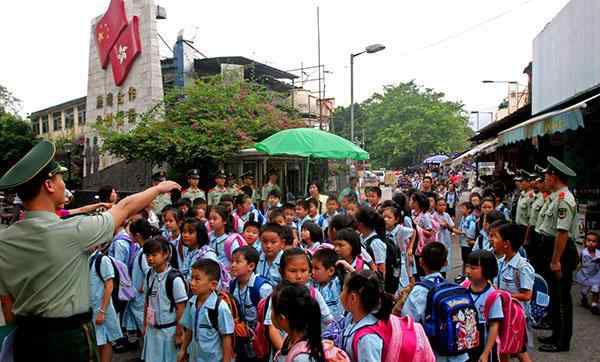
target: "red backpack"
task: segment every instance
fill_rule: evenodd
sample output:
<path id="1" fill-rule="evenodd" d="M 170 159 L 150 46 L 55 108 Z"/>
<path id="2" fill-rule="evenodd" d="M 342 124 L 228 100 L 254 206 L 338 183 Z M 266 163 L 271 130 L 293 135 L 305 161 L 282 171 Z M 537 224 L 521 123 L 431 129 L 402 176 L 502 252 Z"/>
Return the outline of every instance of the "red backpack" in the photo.
<path id="1" fill-rule="evenodd" d="M 358 345 L 360 338 L 368 334 L 374 333 L 380 337 L 383 341 L 382 362 L 395 362 L 399 361 L 408 362 L 435 362 L 436 358 L 431 348 L 431 346 L 422 326 L 418 323 L 414 322 L 410 316 L 398 317 L 394 315 L 390 315 L 388 321 L 379 320 L 376 324 L 363 327 L 358 330 L 354 335 L 352 343 L 352 348 L 354 360 L 358 360 Z"/>
<path id="2" fill-rule="evenodd" d="M 351 362 L 346 352 L 339 348 L 334 345 L 332 341 L 323 340 L 322 342 L 325 361 L 328 362 Z M 285 362 L 293 362 L 296 357 L 301 354 L 305 354 L 311 352 L 306 341 L 300 341 L 294 345 L 286 356 Z M 275 361 L 279 360 L 279 356 L 280 352 L 278 352 L 273 360 Z"/>
<path id="3" fill-rule="evenodd" d="M 498 349 L 500 354 L 516 354 L 522 352 L 526 342 L 526 316 L 522 305 L 517 300 L 513 299 L 510 293 L 503 290 L 496 289 L 491 292 L 485 302 L 484 309 L 484 315 L 487 320 L 493 304 L 496 300 L 496 298 L 500 298 L 502 302 L 502 307 L 504 318 L 500 326 L 498 340 Z"/>

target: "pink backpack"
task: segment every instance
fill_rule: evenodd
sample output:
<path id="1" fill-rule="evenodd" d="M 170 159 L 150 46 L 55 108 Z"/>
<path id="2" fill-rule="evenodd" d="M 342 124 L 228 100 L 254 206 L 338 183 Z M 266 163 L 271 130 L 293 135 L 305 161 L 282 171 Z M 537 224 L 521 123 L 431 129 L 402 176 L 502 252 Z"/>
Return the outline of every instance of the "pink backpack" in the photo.
<path id="1" fill-rule="evenodd" d="M 431 237 L 425 237 L 424 230 L 420 225 L 419 227 L 420 220 L 423 214 L 424 213 L 420 213 L 415 219 L 415 223 L 418 236 L 417 255 L 421 255 L 423 248 L 429 243 L 437 241 L 437 235 L 440 227 L 439 222 L 435 221 L 433 217 L 431 219 L 432 226 Z"/>
<path id="2" fill-rule="evenodd" d="M 399 361 L 408 362 L 435 362 L 436 358 L 432 350 L 428 339 L 422 327 L 419 323 L 414 322 L 410 316 L 398 317 L 390 314 L 389 321 L 380 320 L 376 324 L 360 328 L 354 335 L 352 343 L 352 350 L 356 360 L 358 353 L 358 345 L 360 338 L 371 333 L 377 334 L 383 341 L 382 362 L 395 362 Z"/>
<path id="3" fill-rule="evenodd" d="M 325 361 L 330 362 L 351 362 L 346 352 L 339 348 L 334 345 L 332 341 L 326 340 L 322 340 Z M 285 358 L 285 362 L 293 362 L 295 357 L 301 354 L 310 352 L 309 348 L 306 341 L 302 341 L 295 344 L 291 349 Z M 274 360 L 278 360 L 280 352 L 278 352 Z"/>
<path id="4" fill-rule="evenodd" d="M 231 261 L 232 259 L 232 254 L 234 250 L 232 250 L 233 243 L 237 240 L 239 247 L 245 246 L 246 242 L 244 238 L 240 234 L 236 233 L 231 233 L 224 242 L 224 251 L 227 258 Z"/>

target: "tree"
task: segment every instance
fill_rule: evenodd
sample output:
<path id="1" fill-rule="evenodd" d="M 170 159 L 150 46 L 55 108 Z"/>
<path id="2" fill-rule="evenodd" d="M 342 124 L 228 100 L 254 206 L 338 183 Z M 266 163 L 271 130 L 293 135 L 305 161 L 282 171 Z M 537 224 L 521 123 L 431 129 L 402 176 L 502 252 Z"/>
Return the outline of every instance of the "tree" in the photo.
<path id="1" fill-rule="evenodd" d="M 405 167 L 420 162 L 426 157 L 435 153 L 449 153 L 463 150 L 468 145 L 467 140 L 473 133 L 468 127 L 468 117 L 461 103 L 451 102 L 444 99 L 445 95 L 428 88 L 422 88 L 412 81 L 394 86 L 385 87 L 383 93 L 377 93 L 361 104 L 360 111 L 366 135 L 366 148 L 370 154 L 372 162 L 376 167 L 395 168 Z M 355 128 L 356 138 L 359 134 Z"/>
<path id="2" fill-rule="evenodd" d="M 120 132 L 105 122 L 101 122 L 97 127 L 104 139 L 103 149 L 129 161 L 142 160 L 155 164 L 166 162 L 175 167 L 191 164 L 193 160 L 210 159 L 221 161 L 228 158 L 243 148 L 248 147 L 282 129 L 299 127 L 303 126 L 303 122 L 290 110 L 284 105 L 281 97 L 257 84 L 249 82 L 225 82 L 219 77 L 198 80 L 190 87 L 173 89 L 166 94 L 163 104 L 151 111 L 141 115 L 135 128 L 127 133 Z"/>
<path id="3" fill-rule="evenodd" d="M 6 112 L 0 109 L 0 174 L 1 176 L 32 148 L 35 142 L 30 124 L 17 116 Z"/>
<path id="4" fill-rule="evenodd" d="M 13 114 L 18 114 L 21 108 L 21 101 L 17 98 L 5 87 L 0 84 L 0 113 L 9 112 Z"/>

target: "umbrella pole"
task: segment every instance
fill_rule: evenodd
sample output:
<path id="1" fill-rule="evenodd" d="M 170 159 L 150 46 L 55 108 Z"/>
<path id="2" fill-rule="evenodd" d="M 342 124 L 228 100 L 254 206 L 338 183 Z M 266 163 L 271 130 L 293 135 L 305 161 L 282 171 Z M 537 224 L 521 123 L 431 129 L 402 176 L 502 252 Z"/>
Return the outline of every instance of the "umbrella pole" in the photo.
<path id="1" fill-rule="evenodd" d="M 307 157 L 306 159 L 305 172 L 305 195 L 309 194 L 308 193 L 309 174 L 310 161 L 310 157 Z"/>

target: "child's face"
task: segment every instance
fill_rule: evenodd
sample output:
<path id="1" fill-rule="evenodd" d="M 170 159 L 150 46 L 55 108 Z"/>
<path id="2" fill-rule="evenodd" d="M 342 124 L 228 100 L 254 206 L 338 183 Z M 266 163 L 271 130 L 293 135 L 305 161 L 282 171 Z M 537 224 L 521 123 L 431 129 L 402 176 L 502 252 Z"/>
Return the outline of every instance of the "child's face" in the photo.
<path id="1" fill-rule="evenodd" d="M 598 244 L 598 240 L 596 236 L 591 234 L 588 234 L 586 237 L 585 241 L 585 245 L 588 250 L 593 252 L 593 251 L 597 249 Z"/>
<path id="2" fill-rule="evenodd" d="M 470 200 L 474 207 L 478 207 L 480 205 L 481 201 L 479 197 L 478 196 L 474 196 L 473 198 L 472 196 Z"/>
<path id="3" fill-rule="evenodd" d="M 436 205 L 435 198 L 432 197 L 428 197 L 429 203 L 429 209 L 432 210 L 435 208 L 435 203 Z"/>
<path id="4" fill-rule="evenodd" d="M 278 197 L 272 195 L 268 197 L 268 202 L 271 207 L 274 207 L 278 205 L 280 200 Z"/>
<path id="5" fill-rule="evenodd" d="M 209 223 L 212 230 L 218 230 L 216 231 L 223 230 L 225 227 L 225 223 L 221 215 L 216 212 L 212 211 L 209 215 Z"/>
<path id="6" fill-rule="evenodd" d="M 196 206 L 195 209 L 195 215 L 196 219 L 200 220 L 204 220 L 206 217 L 206 209 L 200 206 Z"/>
<path id="7" fill-rule="evenodd" d="M 445 201 L 443 200 L 439 200 L 437 204 L 437 210 L 440 214 L 444 214 L 442 213 L 446 212 L 447 206 Z"/>
<path id="8" fill-rule="evenodd" d="M 250 199 L 246 199 L 242 204 L 238 206 L 238 214 L 240 215 L 244 215 L 250 211 L 252 207 L 252 204 Z"/>
<path id="9" fill-rule="evenodd" d="M 231 267 L 231 271 L 232 275 L 236 278 L 248 276 L 253 272 L 255 267 L 254 263 L 249 264 L 242 253 L 234 253 L 232 262 Z"/>
<path id="10" fill-rule="evenodd" d="M 312 264 L 312 279 L 316 282 L 322 284 L 328 283 L 331 279 L 335 273 L 335 268 L 333 267 L 329 268 L 325 268 L 320 260 L 313 259 Z"/>
<path id="11" fill-rule="evenodd" d="M 309 206 L 308 214 L 312 217 L 316 216 L 318 214 L 318 210 L 316 206 L 315 205 L 311 203 Z"/>
<path id="12" fill-rule="evenodd" d="M 222 204 L 227 210 L 228 212 L 232 212 L 233 210 L 233 202 L 229 201 L 223 201 Z"/>
<path id="13" fill-rule="evenodd" d="M 189 207 L 186 205 L 182 205 L 178 207 L 178 209 L 183 215 L 187 215 L 187 214 L 189 211 Z"/>
<path id="14" fill-rule="evenodd" d="M 243 236 L 246 242 L 250 245 L 254 244 L 254 242 L 258 239 L 259 233 L 259 229 L 253 226 L 249 226 L 243 231 Z"/>
<path id="15" fill-rule="evenodd" d="M 296 217 L 301 220 L 305 218 L 307 214 L 307 210 L 303 207 L 298 205 L 295 208 Z"/>
<path id="16" fill-rule="evenodd" d="M 198 243 L 197 240 L 197 236 L 196 229 L 190 224 L 184 224 L 184 225 L 182 233 L 182 238 L 184 245 L 193 248 L 197 247 Z"/>
<path id="17" fill-rule="evenodd" d="M 458 209 L 459 213 L 464 216 L 467 216 L 468 215 L 467 208 L 463 206 L 459 206 Z"/>
<path id="18" fill-rule="evenodd" d="M 326 204 L 327 211 L 329 214 L 333 214 L 337 211 L 338 207 L 338 203 L 334 200 L 328 200 Z"/>
<path id="19" fill-rule="evenodd" d="M 273 218 L 272 218 L 271 222 L 275 223 L 281 226 L 285 226 L 285 219 L 283 215 L 279 215 Z"/>
<path id="20" fill-rule="evenodd" d="M 156 269 L 161 267 L 167 264 L 169 256 L 169 253 L 164 251 L 157 251 L 150 254 L 146 254 L 146 256 L 147 262 L 150 268 Z"/>
<path id="21" fill-rule="evenodd" d="M 393 212 L 389 209 L 385 209 L 383 212 L 383 217 L 385 224 L 386 229 L 388 230 L 392 230 L 395 226 L 397 222 L 397 220 Z"/>
<path id="22" fill-rule="evenodd" d="M 376 192 L 370 191 L 366 193 L 366 195 L 368 203 L 372 206 L 374 206 L 378 205 L 379 201 L 379 198 Z"/>
<path id="23" fill-rule="evenodd" d="M 355 203 L 349 203 L 347 206 L 346 211 L 347 209 L 347 214 L 350 216 L 354 216 L 358 211 L 358 205 Z"/>
<path id="24" fill-rule="evenodd" d="M 294 210 L 290 209 L 284 209 L 283 213 L 286 224 L 289 225 L 293 223 L 295 215 L 294 214 Z"/>
<path id="25" fill-rule="evenodd" d="M 352 261 L 352 246 L 347 241 L 343 240 L 337 240 L 333 241 L 334 249 L 339 256 L 343 259 L 347 261 Z"/>
<path id="26" fill-rule="evenodd" d="M 310 274 L 310 267 L 308 263 L 307 257 L 303 255 L 299 255 L 289 259 L 285 267 L 283 278 L 284 279 L 291 283 L 304 285 L 308 282 Z"/>
<path id="27" fill-rule="evenodd" d="M 497 229 L 492 229 L 490 233 L 490 240 L 494 249 L 496 254 L 498 255 L 502 255 L 506 253 L 505 247 L 506 243 L 498 232 Z"/>
<path id="28" fill-rule="evenodd" d="M 178 225 L 175 216 L 170 212 L 164 215 L 164 224 L 167 230 L 171 232 L 176 231 L 178 231 Z"/>
<path id="29" fill-rule="evenodd" d="M 201 295 L 203 296 L 208 294 L 212 291 L 216 289 L 217 285 L 216 280 L 211 280 L 207 274 L 203 271 L 195 269 L 192 269 L 192 272 L 190 284 L 190 289 L 194 295 Z"/>
<path id="30" fill-rule="evenodd" d="M 493 203 L 489 202 L 491 201 L 485 201 L 481 206 L 481 210 L 483 215 L 487 215 L 491 213 L 493 211 L 494 207 Z"/>
<path id="31" fill-rule="evenodd" d="M 349 198 L 345 196 L 344 198 L 343 196 L 341 203 L 341 207 L 344 209 L 348 209 L 349 202 Z"/>
<path id="32" fill-rule="evenodd" d="M 483 280 L 483 275 L 481 266 L 476 266 L 467 264 L 465 270 L 466 274 L 469 278 L 470 279 L 475 281 L 479 281 Z"/>
<path id="33" fill-rule="evenodd" d="M 310 233 L 306 228 L 302 228 L 301 233 L 301 237 L 302 241 L 308 242 L 306 241 L 311 241 Z"/>
<path id="34" fill-rule="evenodd" d="M 268 259 L 272 259 L 276 257 L 279 252 L 283 249 L 284 244 L 281 238 L 277 233 L 270 231 L 266 231 L 261 234 L 261 243 L 262 249 Z"/>

